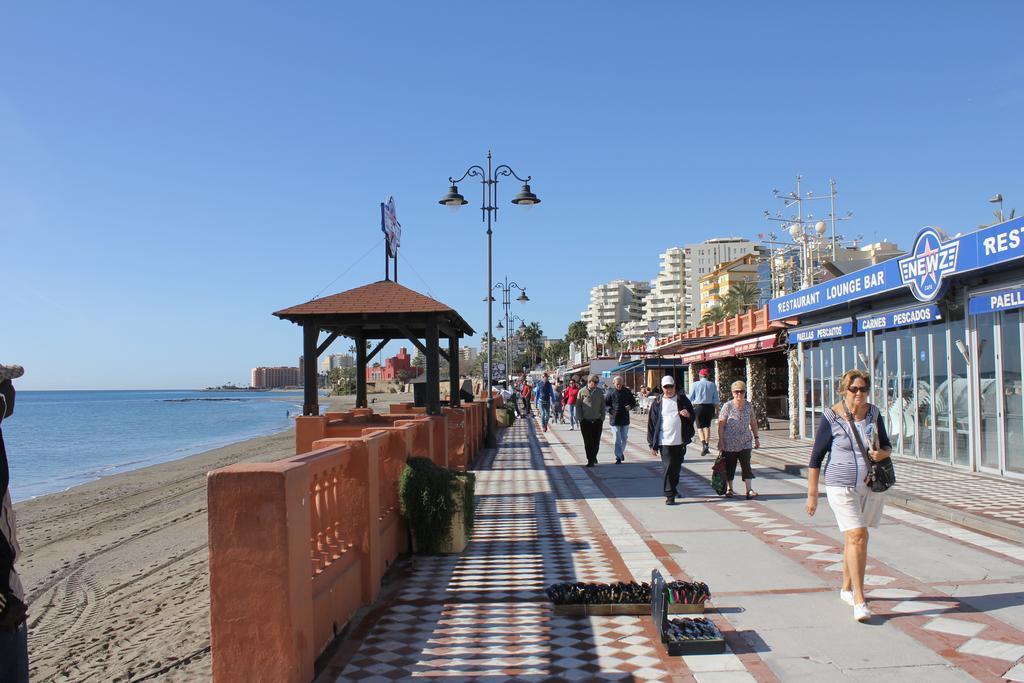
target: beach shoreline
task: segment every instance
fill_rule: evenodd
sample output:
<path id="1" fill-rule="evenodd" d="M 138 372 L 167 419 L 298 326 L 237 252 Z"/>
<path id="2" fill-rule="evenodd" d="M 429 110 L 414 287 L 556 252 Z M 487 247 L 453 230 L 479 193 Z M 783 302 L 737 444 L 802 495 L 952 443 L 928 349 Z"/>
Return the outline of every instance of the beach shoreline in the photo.
<path id="1" fill-rule="evenodd" d="M 58 492 L 22 501 L 15 505 L 21 553 L 17 565 L 28 595 L 31 681 L 209 680 L 210 675 L 206 476 L 209 471 L 238 462 L 267 462 L 294 455 L 294 428 L 176 459 L 104 477 Z M 378 395 L 374 406 L 383 412 L 389 403 L 410 400 L 409 394 Z M 331 409 L 351 408 L 351 396 L 331 400 Z"/>

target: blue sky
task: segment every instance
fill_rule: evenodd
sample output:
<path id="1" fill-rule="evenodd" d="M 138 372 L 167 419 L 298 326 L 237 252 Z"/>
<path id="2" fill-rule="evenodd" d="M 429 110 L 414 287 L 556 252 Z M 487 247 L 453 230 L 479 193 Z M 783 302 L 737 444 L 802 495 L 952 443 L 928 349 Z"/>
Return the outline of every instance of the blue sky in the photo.
<path id="1" fill-rule="evenodd" d="M 505 204 L 494 230 L 495 272 L 527 286 L 532 301 L 515 311 L 556 336 L 585 308 L 590 286 L 618 277 L 651 279 L 664 248 L 723 235 L 755 236 L 767 230 L 761 211 L 775 208 L 770 190 L 789 189 L 800 172 L 808 189 L 825 192 L 829 176 L 840 182 L 840 209 L 856 212 L 848 231 L 907 244 L 923 224 L 964 231 L 992 219 L 987 197 L 1001 191 L 1010 207 L 1024 208 L 1021 113 L 1024 108 L 1024 60 L 1013 38 L 1024 17 L 1022 3 L 636 3 L 588 2 L 444 3 L 9 3 L 0 30 L 0 361 L 25 364 L 21 389 L 186 388 L 246 379 L 253 365 L 295 364 L 301 345 L 299 328 L 271 317 L 271 311 L 307 300 L 344 272 L 324 295 L 382 278 L 378 203 L 393 193 L 404 229 L 400 281 L 456 307 L 478 331 L 484 329 L 485 235 L 476 206 L 478 186 L 461 186 L 472 204 L 454 216 L 436 204 L 450 176 L 483 159 L 488 149 L 532 181 L 544 203 L 527 214 Z M 503 184 L 505 201 L 519 188 Z"/>

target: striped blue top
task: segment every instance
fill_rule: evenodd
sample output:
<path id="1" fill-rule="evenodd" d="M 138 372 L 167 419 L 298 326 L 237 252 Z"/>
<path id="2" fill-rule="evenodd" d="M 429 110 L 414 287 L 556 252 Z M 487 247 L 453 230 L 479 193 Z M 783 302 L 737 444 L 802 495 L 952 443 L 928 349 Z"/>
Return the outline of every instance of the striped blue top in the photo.
<path id="1" fill-rule="evenodd" d="M 831 408 L 825 407 L 819 422 L 809 464 L 809 468 L 822 468 L 824 462 L 826 486 L 856 488 L 867 474 L 863 455 L 860 451 L 850 425 L 845 416 L 837 414 Z M 869 411 L 864 420 L 857 422 L 865 447 L 871 451 L 873 439 L 877 435 L 879 450 L 891 449 L 891 443 L 887 434 L 881 414 L 876 406 L 869 404 Z"/>

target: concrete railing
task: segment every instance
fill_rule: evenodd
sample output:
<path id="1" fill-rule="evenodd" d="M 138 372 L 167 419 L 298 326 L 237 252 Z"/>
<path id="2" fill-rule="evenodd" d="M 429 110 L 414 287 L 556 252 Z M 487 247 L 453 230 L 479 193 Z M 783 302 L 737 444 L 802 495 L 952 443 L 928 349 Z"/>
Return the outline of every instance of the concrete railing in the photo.
<path id="1" fill-rule="evenodd" d="M 407 457 L 420 455 L 443 465 L 466 469 L 482 445 L 485 405 L 473 402 L 439 416 L 422 415 L 410 406 L 396 406 L 388 416 L 360 410 L 297 419 L 296 440 L 298 455 L 271 463 L 231 465 L 208 474 L 209 546 L 212 660 L 214 681 L 306 682 L 313 679 L 315 660 L 345 627 L 359 607 L 373 603 L 378 596 L 383 575 L 401 553 L 406 552 L 407 530 L 399 512 L 398 481 Z"/>

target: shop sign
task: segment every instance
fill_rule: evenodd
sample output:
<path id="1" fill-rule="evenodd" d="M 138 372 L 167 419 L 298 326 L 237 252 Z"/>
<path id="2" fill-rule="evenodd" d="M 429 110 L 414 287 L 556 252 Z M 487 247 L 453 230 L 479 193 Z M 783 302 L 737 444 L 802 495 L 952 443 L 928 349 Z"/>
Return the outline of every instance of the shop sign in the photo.
<path id="1" fill-rule="evenodd" d="M 911 253 L 901 258 L 889 260 L 770 301 L 768 318 L 775 320 L 800 316 L 815 311 L 897 290 L 906 287 L 918 299 L 927 302 L 933 301 L 942 294 L 944 283 L 952 276 L 1011 261 L 1024 257 L 1024 216 L 944 241 L 935 228 L 925 228 L 918 234 Z"/>
<path id="2" fill-rule="evenodd" d="M 791 329 L 788 334 L 790 344 L 795 344 L 799 342 L 811 342 L 826 339 L 848 336 L 853 333 L 853 325 L 851 320 L 840 320 L 825 324 Z"/>
<path id="3" fill-rule="evenodd" d="M 1024 307 L 1024 288 L 1019 287 L 984 294 L 971 297 L 969 301 L 969 314 L 975 315 Z"/>
<path id="4" fill-rule="evenodd" d="M 935 304 L 919 306 L 857 317 L 857 329 L 859 333 L 933 322 L 941 319 L 940 311 Z"/>

